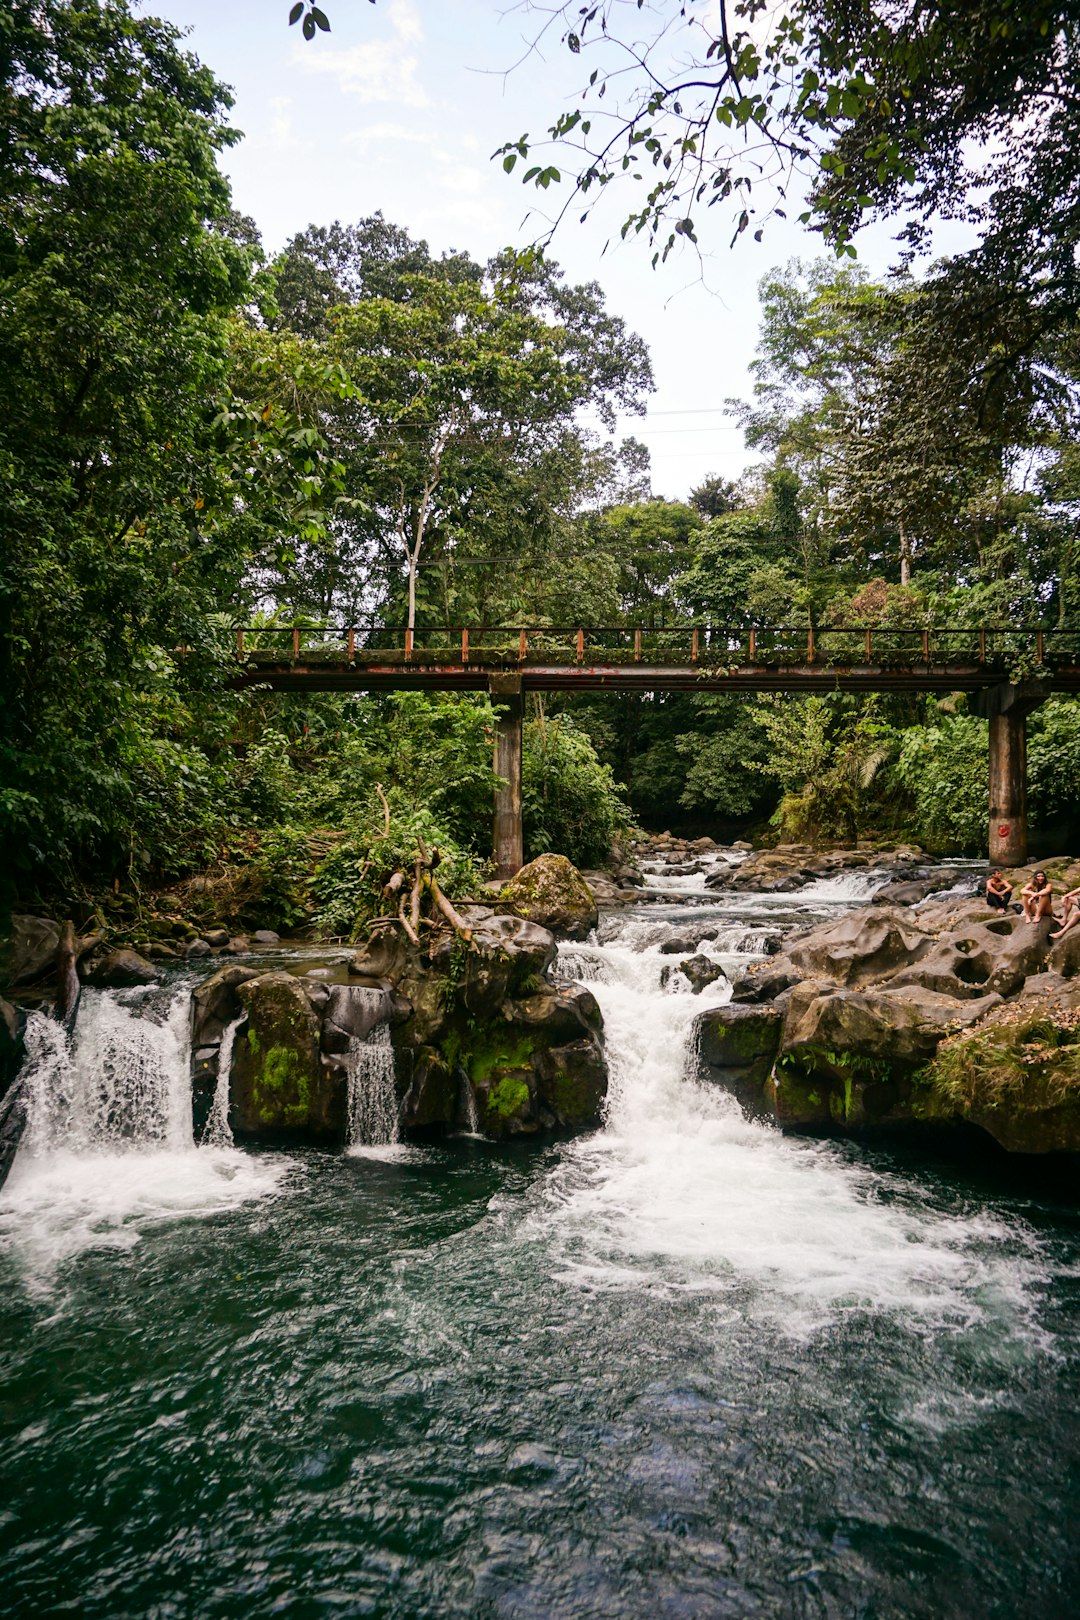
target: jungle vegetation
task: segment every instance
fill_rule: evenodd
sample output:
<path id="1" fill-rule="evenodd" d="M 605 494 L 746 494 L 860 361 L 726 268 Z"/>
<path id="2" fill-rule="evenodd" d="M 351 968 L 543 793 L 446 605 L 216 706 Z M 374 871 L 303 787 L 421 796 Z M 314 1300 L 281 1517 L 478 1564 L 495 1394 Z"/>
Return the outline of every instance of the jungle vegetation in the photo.
<path id="1" fill-rule="evenodd" d="M 122 908 L 208 868 L 232 873 L 251 920 L 346 929 L 361 901 L 371 841 L 383 826 L 382 789 L 400 848 L 439 845 L 448 893 L 476 885 L 490 856 L 493 710 L 485 697 L 237 695 L 225 685 L 236 626 L 503 624 L 927 626 L 995 621 L 1075 625 L 1080 499 L 1075 320 L 1045 283 L 999 287 L 973 261 L 874 281 L 848 260 L 792 262 L 763 279 L 761 339 L 752 399 L 733 404 L 761 461 L 737 486 L 713 477 L 678 501 L 652 497 L 644 446 L 614 437 L 615 412 L 643 411 L 652 383 L 649 355 L 594 284 L 572 286 L 544 254 L 439 255 L 383 216 L 305 229 L 274 259 L 264 252 L 254 223 L 236 214 L 217 159 L 232 140 L 228 94 L 170 27 L 120 0 L 15 0 L 0 17 L 0 467 L 4 488 L 0 614 L 0 818 L 6 903 L 29 907 L 59 894 Z M 985 728 L 960 697 L 765 701 L 674 694 L 544 700 L 526 724 L 526 852 L 555 849 L 590 867 L 632 823 L 803 838 L 914 837 L 939 850 L 980 849 L 985 831 Z M 1080 790 L 1080 724 L 1074 703 L 1050 701 L 1029 722 L 1034 819 L 1065 829 Z M 849 123 L 874 114 L 868 98 L 843 112 Z"/>

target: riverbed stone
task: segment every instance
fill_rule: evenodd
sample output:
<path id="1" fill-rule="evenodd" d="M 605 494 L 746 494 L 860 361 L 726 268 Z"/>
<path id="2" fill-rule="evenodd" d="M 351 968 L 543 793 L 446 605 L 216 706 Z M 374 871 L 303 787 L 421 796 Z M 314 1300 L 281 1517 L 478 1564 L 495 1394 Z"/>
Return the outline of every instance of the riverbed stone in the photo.
<path id="1" fill-rule="evenodd" d="M 92 962 L 85 976 L 85 983 L 94 988 L 124 988 L 150 984 L 158 981 L 159 971 L 151 962 L 134 950 L 127 948 L 110 950 Z"/>
<path id="2" fill-rule="evenodd" d="M 192 995 L 192 1042 L 196 1047 L 220 1043 L 226 1026 L 242 1013 L 243 1008 L 237 993 L 239 986 L 259 976 L 257 969 L 237 964 L 229 964 L 219 969 L 197 986 Z"/>
<path id="3" fill-rule="evenodd" d="M 564 855 L 544 854 L 522 867 L 500 892 L 499 905 L 517 916 L 549 930 L 558 938 L 584 940 L 596 925 L 598 918 L 596 901 L 582 875 Z"/>
<path id="4" fill-rule="evenodd" d="M 701 1076 L 731 1092 L 743 1108 L 755 1118 L 772 1115 L 771 1098 L 766 1097 L 766 1090 L 780 1046 L 784 1020 L 783 1012 L 774 1006 L 728 1004 L 705 1011 L 695 1020 L 692 1040 Z"/>
<path id="5" fill-rule="evenodd" d="M 556 1124 L 563 1128 L 579 1128 L 599 1124 L 607 1087 L 607 1071 L 599 1041 L 593 1035 L 538 1053 L 534 1061 L 537 1080 L 537 1094 L 541 1109 L 550 1111 Z"/>
<path id="6" fill-rule="evenodd" d="M 344 1141 L 347 1122 L 347 1084 L 342 1069 L 320 1062 L 318 1020 L 301 983 L 288 972 L 271 972 L 240 983 L 236 992 L 248 1015 L 248 1026 L 234 1046 L 230 1088 L 232 1127 L 238 1138 L 274 1141 L 300 1139 L 329 1143 Z"/>
<path id="7" fill-rule="evenodd" d="M 13 914 L 10 920 L 10 926 L 0 951 L 0 982 L 12 987 L 33 983 L 49 974 L 54 967 L 60 936 L 59 925 L 50 919 L 23 914 Z"/>

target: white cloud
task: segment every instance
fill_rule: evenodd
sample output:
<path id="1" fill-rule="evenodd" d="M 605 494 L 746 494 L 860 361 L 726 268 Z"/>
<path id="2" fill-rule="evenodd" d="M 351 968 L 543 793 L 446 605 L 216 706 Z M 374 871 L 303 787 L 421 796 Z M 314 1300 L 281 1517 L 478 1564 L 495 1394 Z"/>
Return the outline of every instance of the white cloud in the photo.
<path id="1" fill-rule="evenodd" d="M 430 138 L 427 130 L 415 126 L 386 121 L 365 126 L 350 132 L 342 138 L 342 143 L 363 152 L 373 147 L 397 146 L 403 143 L 427 144 Z"/>
<path id="2" fill-rule="evenodd" d="M 432 103 L 419 78 L 419 58 L 407 48 L 418 45 L 423 39 L 422 26 L 412 0 L 390 0 L 390 4 L 379 8 L 377 23 L 389 25 L 393 37 L 377 39 L 346 49 L 325 50 L 314 53 L 305 51 L 299 56 L 307 70 L 326 73 L 335 78 L 342 93 L 357 95 L 365 102 L 388 102 L 415 108 L 427 107 Z"/>

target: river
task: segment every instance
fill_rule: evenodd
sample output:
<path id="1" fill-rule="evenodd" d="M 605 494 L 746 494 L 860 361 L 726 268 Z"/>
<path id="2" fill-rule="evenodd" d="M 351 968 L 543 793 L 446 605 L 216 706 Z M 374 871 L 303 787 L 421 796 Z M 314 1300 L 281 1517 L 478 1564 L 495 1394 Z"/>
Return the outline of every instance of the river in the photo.
<path id="1" fill-rule="evenodd" d="M 116 1617 L 490 1617 L 494 1620 L 695 1620 L 709 1616 L 1038 1617 L 1080 1614 L 1072 1514 L 1080 1504 L 1080 1226 L 1076 1209 L 986 1168 L 959 1167 L 907 1152 L 781 1137 L 693 1078 L 692 1017 L 731 992 L 723 979 L 694 996 L 662 943 L 689 921 L 717 926 L 707 951 L 731 972 L 760 950 L 766 930 L 851 907 L 869 886 L 850 877 L 787 896 L 706 895 L 699 881 L 654 877 L 650 900 L 604 918 L 597 941 L 563 948 L 561 971 L 587 980 L 603 1007 L 612 1080 L 605 1128 L 567 1143 L 497 1145 L 465 1136 L 436 1146 L 359 1147 L 344 1154 L 237 1152 L 218 1125 L 198 1148 L 189 1139 L 184 975 L 162 991 L 86 994 L 63 1085 L 46 1029 L 35 1034 L 39 1081 L 32 1128 L 0 1201 L 0 1613 Z"/>

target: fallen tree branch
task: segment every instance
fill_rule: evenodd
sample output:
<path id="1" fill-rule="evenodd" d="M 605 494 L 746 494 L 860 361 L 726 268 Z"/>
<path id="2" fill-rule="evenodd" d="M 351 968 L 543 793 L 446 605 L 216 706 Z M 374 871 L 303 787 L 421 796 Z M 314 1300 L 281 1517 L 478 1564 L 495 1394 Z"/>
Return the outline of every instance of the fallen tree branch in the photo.
<path id="1" fill-rule="evenodd" d="M 436 905 L 461 937 L 467 942 L 472 942 L 472 931 L 443 893 L 436 879 L 432 873 L 428 879 L 429 890 Z"/>

